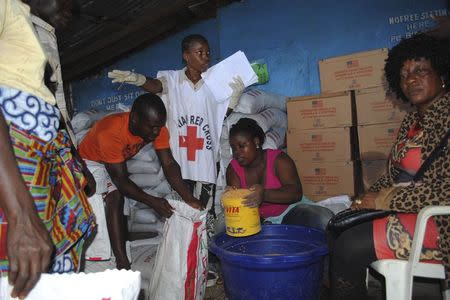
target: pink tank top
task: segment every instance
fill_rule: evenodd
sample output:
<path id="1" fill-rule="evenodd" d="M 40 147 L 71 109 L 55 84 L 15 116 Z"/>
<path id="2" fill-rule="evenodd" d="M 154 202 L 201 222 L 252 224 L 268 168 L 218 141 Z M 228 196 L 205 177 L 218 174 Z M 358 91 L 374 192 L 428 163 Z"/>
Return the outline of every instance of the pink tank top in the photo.
<path id="1" fill-rule="evenodd" d="M 265 189 L 277 189 L 282 186 L 281 182 L 275 174 L 274 169 L 274 162 L 276 158 L 282 151 L 273 149 L 267 149 L 265 152 L 266 165 L 265 184 Z M 278 204 L 263 202 L 259 208 L 260 216 L 264 218 L 270 217 L 277 216 L 284 212 L 290 204 Z M 230 163 L 233 169 L 236 173 L 240 180 L 240 184 L 241 188 L 249 188 L 246 181 L 245 172 L 244 168 L 233 158 Z"/>

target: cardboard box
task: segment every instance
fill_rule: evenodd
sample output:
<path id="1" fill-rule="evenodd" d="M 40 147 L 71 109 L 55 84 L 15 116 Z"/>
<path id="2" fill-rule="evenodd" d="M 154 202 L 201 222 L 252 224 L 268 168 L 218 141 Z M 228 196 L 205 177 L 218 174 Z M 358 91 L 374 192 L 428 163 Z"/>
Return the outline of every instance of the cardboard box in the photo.
<path id="1" fill-rule="evenodd" d="M 355 196 L 354 173 L 354 166 L 353 162 L 333 162 L 325 163 L 305 162 L 295 161 L 302 185 L 304 195 L 311 200 L 318 201 L 337 195 L 344 195 Z"/>
<path id="2" fill-rule="evenodd" d="M 400 125 L 400 123 L 385 123 L 387 124 L 366 125 L 362 125 L 357 127 L 359 144 L 360 158 L 362 160 L 382 160 L 387 158 L 389 154 L 393 144 L 395 142 Z"/>
<path id="3" fill-rule="evenodd" d="M 351 98 L 351 93 L 347 92 L 342 93 L 322 94 L 313 96 L 295 97 L 290 97 L 287 103 L 288 129 L 307 129 L 333 127 L 346 127 L 353 125 L 352 119 Z"/>
<path id="4" fill-rule="evenodd" d="M 387 167 L 387 160 L 365 160 L 361 162 L 362 168 L 362 172 L 364 191 L 368 191 L 369 188 L 384 174 L 385 174 Z"/>
<path id="5" fill-rule="evenodd" d="M 294 160 L 311 162 L 336 161 L 348 161 L 352 160 L 351 131 L 351 127 L 345 127 L 341 128 L 334 128 L 316 129 L 304 130 L 288 129 L 287 138 L 288 145 L 287 149 L 288 153 Z"/>
<path id="6" fill-rule="evenodd" d="M 384 70 L 385 60 L 387 57 L 388 49 L 386 48 L 356 53 L 348 55 L 325 59 L 319 61 L 319 67 L 321 87 L 321 92 L 326 93 L 367 88 L 383 85 L 384 79 Z"/>
<path id="7" fill-rule="evenodd" d="M 386 89 L 382 86 L 359 90 L 358 89 L 355 93 L 357 116 L 357 121 L 358 125 L 384 123 L 401 122 L 407 113 L 413 110 L 413 107 L 409 104 L 399 99 L 392 93 L 386 95 Z"/>

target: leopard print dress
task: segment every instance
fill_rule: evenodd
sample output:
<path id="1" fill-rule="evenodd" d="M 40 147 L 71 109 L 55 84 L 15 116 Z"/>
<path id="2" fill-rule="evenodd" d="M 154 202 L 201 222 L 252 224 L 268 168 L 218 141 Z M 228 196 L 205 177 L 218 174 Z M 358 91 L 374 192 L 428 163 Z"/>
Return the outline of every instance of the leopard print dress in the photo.
<path id="1" fill-rule="evenodd" d="M 422 176 L 422 185 L 410 185 L 398 190 L 393 196 L 390 203 L 390 209 L 400 212 L 418 213 L 420 209 L 430 205 L 450 205 L 450 144 L 448 140 L 444 148 L 434 160 Z M 450 127 L 450 92 L 438 99 L 434 100 L 420 122 L 423 132 L 421 154 L 422 162 L 426 159 L 443 138 Z M 450 235 L 449 216 L 439 216 L 434 218 L 438 228 L 439 234 L 439 246 L 446 269 L 446 288 L 450 288 L 450 251 L 449 247 L 450 243 Z M 398 174 L 391 161 L 388 161 L 387 173 L 378 180 L 370 189 L 370 191 L 376 192 L 383 188 L 389 187 L 393 185 L 393 180 Z M 410 128 L 418 118 L 417 112 L 412 112 L 405 116 L 400 128 L 396 142 L 393 148 L 399 143 L 404 140 Z"/>

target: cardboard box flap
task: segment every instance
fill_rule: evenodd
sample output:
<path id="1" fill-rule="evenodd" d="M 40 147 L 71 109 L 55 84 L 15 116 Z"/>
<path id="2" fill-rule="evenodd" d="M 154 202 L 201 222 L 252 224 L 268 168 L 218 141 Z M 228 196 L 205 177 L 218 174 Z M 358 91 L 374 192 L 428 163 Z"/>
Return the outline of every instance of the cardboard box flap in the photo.
<path id="1" fill-rule="evenodd" d="M 401 123 L 386 123 L 384 124 L 366 125 L 358 126 L 358 138 L 359 142 L 360 158 L 363 160 L 379 160 L 386 159 L 389 155 L 391 149 L 397 137 L 398 131 Z"/>
<path id="2" fill-rule="evenodd" d="M 359 90 L 355 91 L 355 98 L 357 113 L 357 121 L 358 125 L 383 123 L 392 122 L 401 122 L 407 113 L 413 110 L 413 108 L 410 103 L 405 102 L 399 99 L 392 93 L 387 93 L 383 87 L 381 86 Z"/>
<path id="3" fill-rule="evenodd" d="M 294 160 L 301 161 L 325 162 L 340 161 L 348 161 L 352 160 L 351 127 L 343 127 L 341 128 L 331 128 L 317 129 L 303 130 L 289 129 L 287 135 L 288 153 Z"/>
<path id="4" fill-rule="evenodd" d="M 360 52 L 352 54 L 319 60 L 319 67 L 321 90 L 324 93 L 352 90 L 380 86 L 385 82 L 384 73 L 384 66 L 388 51 L 387 47 L 382 49 Z"/>
<path id="5" fill-rule="evenodd" d="M 344 195 L 355 196 L 355 164 L 352 162 L 341 162 L 325 163 L 303 162 L 295 161 L 302 184 L 304 195 L 311 200 L 318 201 L 337 195 Z"/>
<path id="6" fill-rule="evenodd" d="M 348 96 L 350 93 L 349 91 L 346 91 L 342 92 L 322 93 L 314 95 L 302 96 L 288 97 L 288 102 L 299 101 L 303 101 L 317 99 L 322 99 L 336 97 L 344 96 Z"/>
<path id="7" fill-rule="evenodd" d="M 333 63 L 337 61 L 347 61 L 352 58 L 356 57 L 363 58 L 371 57 L 375 55 L 379 55 L 381 53 L 386 53 L 387 56 L 388 48 L 380 48 L 378 49 L 371 50 L 365 51 L 355 52 L 350 54 L 338 56 L 331 57 L 323 59 L 320 60 L 320 62 L 325 64 L 329 63 Z"/>
<path id="8" fill-rule="evenodd" d="M 294 100 L 287 102 L 288 126 L 289 129 L 306 129 L 332 127 L 343 127 L 353 125 L 351 93 L 339 93 L 330 95 L 331 94 L 290 98 Z"/>

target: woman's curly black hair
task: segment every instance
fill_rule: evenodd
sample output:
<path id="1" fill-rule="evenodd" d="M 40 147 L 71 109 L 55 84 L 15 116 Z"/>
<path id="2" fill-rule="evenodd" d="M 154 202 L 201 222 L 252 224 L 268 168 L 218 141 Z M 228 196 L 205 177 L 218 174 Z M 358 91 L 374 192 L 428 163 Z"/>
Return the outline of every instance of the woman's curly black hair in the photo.
<path id="1" fill-rule="evenodd" d="M 448 40 L 440 40 L 425 34 L 421 33 L 415 35 L 410 38 L 401 40 L 400 42 L 389 51 L 384 69 L 388 85 L 390 91 L 395 92 L 398 97 L 407 102 L 409 101 L 403 93 L 400 86 L 400 71 L 405 61 L 412 59 L 418 60 L 422 58 L 429 60 L 432 67 L 444 81 L 446 92 L 450 91 L 450 44 Z"/>
<path id="2" fill-rule="evenodd" d="M 232 126 L 230 130 L 229 135 L 230 138 L 238 134 L 243 134 L 248 136 L 251 138 L 258 138 L 260 141 L 261 145 L 264 143 L 265 139 L 265 134 L 263 130 L 258 124 L 255 120 L 248 118 L 240 118 L 237 123 Z"/>

